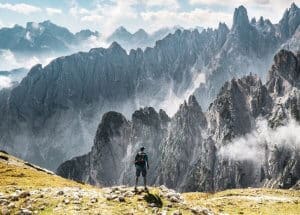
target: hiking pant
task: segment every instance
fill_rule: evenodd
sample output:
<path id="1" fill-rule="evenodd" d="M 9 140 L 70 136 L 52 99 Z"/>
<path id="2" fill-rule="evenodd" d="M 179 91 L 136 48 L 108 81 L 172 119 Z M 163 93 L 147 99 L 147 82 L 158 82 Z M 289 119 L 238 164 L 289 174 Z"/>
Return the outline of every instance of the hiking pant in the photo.
<path id="1" fill-rule="evenodd" d="M 146 165 L 136 165 L 136 177 L 139 177 L 142 172 L 142 176 L 145 177 L 146 177 L 147 174 Z"/>

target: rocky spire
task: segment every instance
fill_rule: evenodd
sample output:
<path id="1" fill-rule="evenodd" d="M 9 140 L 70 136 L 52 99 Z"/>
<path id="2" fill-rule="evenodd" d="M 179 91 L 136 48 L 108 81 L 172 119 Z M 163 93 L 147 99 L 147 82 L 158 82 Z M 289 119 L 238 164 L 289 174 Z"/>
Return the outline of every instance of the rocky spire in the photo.
<path id="1" fill-rule="evenodd" d="M 245 27 L 249 26 L 249 21 L 246 8 L 243 6 L 239 6 L 239 7 L 235 9 L 233 20 L 233 27 L 231 28 Z"/>
<path id="2" fill-rule="evenodd" d="M 279 27 L 281 36 L 283 40 L 285 40 L 292 36 L 300 24 L 300 10 L 295 3 L 292 3 L 291 7 L 285 11 L 284 15 L 283 16 L 279 23 Z"/>

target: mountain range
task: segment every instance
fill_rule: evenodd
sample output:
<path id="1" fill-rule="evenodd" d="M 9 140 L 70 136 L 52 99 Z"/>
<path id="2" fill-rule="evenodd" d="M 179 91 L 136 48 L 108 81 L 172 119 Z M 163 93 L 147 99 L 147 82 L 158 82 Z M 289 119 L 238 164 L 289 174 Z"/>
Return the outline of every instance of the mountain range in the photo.
<path id="1" fill-rule="evenodd" d="M 63 53 L 70 51 L 70 46 L 78 45 L 85 40 L 92 36 L 99 36 L 99 32 L 93 32 L 89 30 L 83 30 L 75 34 L 71 33 L 68 29 L 54 24 L 48 20 L 40 23 L 28 22 L 25 28 L 19 25 L 9 28 L 4 28 L 0 29 L 0 49 L 6 49 L 11 51 L 17 54 L 27 54 L 25 55 L 34 54 L 46 54 L 58 52 Z"/>
<path id="2" fill-rule="evenodd" d="M 168 34 L 173 33 L 177 29 L 184 29 L 180 27 L 168 28 L 163 28 L 158 30 L 152 34 L 148 34 L 142 29 L 133 34 L 129 33 L 124 27 L 117 28 L 111 35 L 106 38 L 97 31 L 94 32 L 88 29 L 82 30 L 74 34 L 64 27 L 55 24 L 48 20 L 40 23 L 32 22 L 28 22 L 25 27 L 18 25 L 11 27 L 5 27 L 0 29 L 0 60 L 3 62 L 0 66 L 0 70 L 7 71 L 13 70 L 11 72 L 15 74 L 15 70 L 29 69 L 34 65 L 38 63 L 45 65 L 49 63 L 52 60 L 63 55 L 69 55 L 74 52 L 90 50 L 92 48 L 100 46 L 107 46 L 115 41 L 122 45 L 128 52 L 132 49 L 136 49 L 139 47 L 144 48 L 148 46 L 154 46 L 156 40 L 160 40 Z M 16 75 L 8 75 L 9 79 L 1 73 L 0 75 L 0 79 L 5 79 L 6 82 L 0 84 L 0 88 L 10 86 L 7 82 L 13 83 L 22 81 L 21 80 L 27 73 L 22 76 L 18 76 L 15 80 Z M 199 26 L 198 30 L 202 30 Z"/>
<path id="3" fill-rule="evenodd" d="M 273 24 L 267 19 L 262 19 L 249 21 L 246 8 L 241 6 L 235 10 L 231 29 L 226 24 L 220 23 L 217 29 L 206 29 L 200 32 L 196 30 L 178 30 L 155 43 L 154 47 L 143 50 L 139 48 L 127 53 L 118 43 L 113 42 L 109 48 L 95 48 L 87 52 L 81 52 L 71 55 L 58 58 L 46 66 L 38 65 L 34 66 L 20 84 L 13 88 L 0 91 L 0 110 L 2 114 L 0 118 L 0 146 L 9 152 L 50 169 L 55 169 L 64 161 L 78 155 L 88 153 L 93 143 L 94 136 L 99 122 L 105 112 L 114 110 L 121 113 L 126 117 L 141 107 L 152 106 L 156 109 L 164 108 L 166 112 L 157 113 L 153 108 L 142 109 L 136 116 L 137 122 L 141 116 L 144 120 L 144 112 L 155 115 L 156 126 L 163 129 L 157 132 L 155 142 L 160 143 L 167 129 L 162 128 L 166 121 L 175 121 L 176 117 L 187 112 L 186 108 L 196 109 L 197 104 L 203 108 L 195 113 L 201 117 L 207 110 L 212 112 L 215 100 L 225 82 L 234 78 L 237 83 L 238 78 L 251 73 L 261 76 L 263 81 L 267 79 L 266 71 L 271 67 L 273 57 L 281 47 L 290 48 L 288 44 L 297 43 L 298 32 L 300 21 L 300 9 L 294 4 L 287 10 L 278 24 Z M 252 77 L 240 80 L 240 85 L 256 84 L 251 89 L 261 82 Z M 116 118 L 117 122 L 122 121 L 122 127 L 127 132 L 129 121 L 125 118 L 117 114 Z M 182 143 L 194 144 L 193 135 L 188 134 L 182 136 Z M 186 189 L 186 179 L 181 178 L 172 185 Z M 181 106 L 182 112 L 177 111 L 180 103 L 191 94 L 195 94 L 186 105 Z M 206 128 L 207 120 L 206 116 L 194 132 L 202 132 L 202 128 Z M 150 179 L 153 181 L 173 181 L 172 176 L 163 175 L 163 179 Z M 241 128 L 243 134 L 250 130 L 251 126 L 234 125 Z M 220 134 L 227 134 L 232 125 L 222 127 Z M 171 161 L 167 161 L 161 168 L 175 168 Z M 249 115 L 246 103 L 242 114 Z M 181 132 L 191 132 L 188 125 Z M 232 109 L 231 102 L 223 108 Z M 205 185 L 207 190 L 212 189 L 212 185 Z M 175 126 L 173 131 L 177 131 L 177 124 L 170 123 Z M 103 179 L 95 177 L 95 183 L 100 179 L 107 183 Z M 188 121 L 193 122 L 193 117 L 188 117 Z M 184 118 L 177 123 L 186 123 Z M 222 188 L 224 185 L 213 185 Z M 233 81 L 232 87 L 236 87 Z M 224 116 L 228 113 L 224 110 Z"/>
<path id="4" fill-rule="evenodd" d="M 151 107 L 143 108 L 134 112 L 130 121 L 120 113 L 114 112 L 109 112 L 104 115 L 98 127 L 91 151 L 87 154 L 67 161 L 58 168 L 57 173 L 64 177 L 97 185 L 110 186 L 121 184 L 134 184 L 134 174 L 133 167 L 135 154 L 141 146 L 145 146 L 149 155 L 151 169 L 148 176 L 150 185 L 163 185 L 182 191 L 213 191 L 236 188 L 256 187 L 289 188 L 300 185 L 300 138 L 293 138 L 280 132 L 283 128 L 287 129 L 294 128 L 291 124 L 293 120 L 300 122 L 300 51 L 297 55 L 282 49 L 274 58 L 274 63 L 270 70 L 266 84 L 262 84 L 261 80 L 255 75 L 246 76 L 240 79 L 233 79 L 224 84 L 217 97 L 210 106 L 207 112 L 203 112 L 195 97 L 191 96 L 180 107 L 174 116 L 170 117 L 162 110 L 157 111 Z M 259 124 L 265 119 L 270 130 L 262 130 L 260 134 L 267 137 L 269 131 L 271 139 L 263 139 L 256 136 L 257 142 L 248 144 L 251 138 L 244 136 L 259 128 Z M 300 131 L 300 126 L 299 123 L 293 132 Z M 236 139 L 241 137 L 245 137 L 246 140 Z M 281 134 L 276 136 L 277 131 Z"/>
<path id="5" fill-rule="evenodd" d="M 162 28 L 152 33 L 147 33 L 144 29 L 140 29 L 133 33 L 130 33 L 127 29 L 122 26 L 118 28 L 105 40 L 109 43 L 116 42 L 122 46 L 124 48 L 129 51 L 132 49 L 136 49 L 139 48 L 144 49 L 148 47 L 152 47 L 154 46 L 156 41 L 160 40 L 167 36 L 168 34 L 172 34 L 177 30 L 183 30 L 185 29 L 180 26 L 175 26 L 172 28 Z M 203 29 L 204 28 L 199 27 L 196 28 L 200 33 Z"/>

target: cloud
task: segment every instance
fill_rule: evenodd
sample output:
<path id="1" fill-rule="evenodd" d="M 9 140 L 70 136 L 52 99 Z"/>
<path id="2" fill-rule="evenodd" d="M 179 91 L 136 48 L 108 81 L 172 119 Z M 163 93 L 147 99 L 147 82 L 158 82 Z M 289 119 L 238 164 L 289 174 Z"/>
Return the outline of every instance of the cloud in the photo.
<path id="1" fill-rule="evenodd" d="M 5 9 L 19 13 L 23 14 L 28 15 L 31 13 L 40 12 L 42 11 L 42 9 L 33 5 L 22 3 L 18 4 L 0 3 L 0 9 Z"/>
<path id="2" fill-rule="evenodd" d="M 207 27 L 217 27 L 219 22 L 231 23 L 232 17 L 232 13 L 228 13 L 206 9 L 196 8 L 190 11 L 185 11 L 179 10 L 180 8 L 178 0 L 155 0 L 151 1 L 141 0 L 128 0 L 126 1 L 116 0 L 109 3 L 97 3 L 92 10 L 88 10 L 85 8 L 79 6 L 75 0 L 69 11 L 71 16 L 83 25 L 93 26 L 95 30 L 100 28 L 101 33 L 107 36 L 110 35 L 113 30 L 122 25 L 131 31 L 135 31 L 140 28 L 143 28 L 150 32 L 163 27 L 172 27 L 176 25 L 181 25 L 187 28 L 198 26 Z"/>
<path id="3" fill-rule="evenodd" d="M 300 150 L 300 124 L 293 120 L 288 124 L 284 126 L 279 127 L 275 129 L 270 128 L 266 120 L 259 120 L 257 124 L 257 129 L 243 137 L 236 138 L 232 142 L 221 148 L 219 154 L 226 157 L 236 160 L 262 161 L 264 157 L 264 149 L 266 144 L 271 149 L 275 147 L 277 148 L 282 147 L 287 148 L 293 150 Z"/>
<path id="4" fill-rule="evenodd" d="M 127 0 L 125 1 L 117 0 L 109 3 L 97 3 L 92 11 L 85 8 L 79 7 L 75 1 L 69 11 L 70 15 L 71 15 L 76 19 L 83 24 L 87 24 L 93 25 L 96 30 L 101 26 L 100 32 L 107 35 L 110 33 L 122 23 L 126 23 L 128 24 L 136 22 L 138 17 L 138 13 L 134 6 L 138 4 L 138 0 Z"/>
<path id="5" fill-rule="evenodd" d="M 278 23 L 281 18 L 284 12 L 284 10 L 288 8 L 294 1 L 295 0 L 284 0 L 286 1 L 280 0 L 239 0 L 241 1 L 231 0 L 222 1 L 216 0 L 190 0 L 189 3 L 193 6 L 203 5 L 208 7 L 212 9 L 218 7 L 227 8 L 227 10 L 233 10 L 240 5 L 244 5 L 247 8 L 249 17 L 258 17 L 262 16 L 269 19 L 274 23 Z"/>
<path id="6" fill-rule="evenodd" d="M 183 26 L 186 28 L 197 26 L 206 27 L 217 27 L 219 22 L 226 22 L 227 24 L 232 22 L 232 14 L 221 12 L 212 11 L 212 10 L 197 8 L 189 12 L 177 12 L 164 10 L 153 12 L 143 12 L 141 15 L 143 19 L 147 22 L 147 24 L 151 30 L 154 30 L 161 27 L 179 25 Z"/>
<path id="7" fill-rule="evenodd" d="M 146 0 L 142 0 L 141 2 L 148 8 L 155 7 L 166 8 L 170 10 L 171 9 L 179 9 L 180 7 L 180 6 L 177 0 L 150 0 L 152 1 Z"/>
<path id="8" fill-rule="evenodd" d="M 53 15 L 62 14 L 62 10 L 57 8 L 46 8 L 46 11 L 48 15 L 52 16 Z"/>
<path id="9" fill-rule="evenodd" d="M 232 5 L 234 6 L 236 4 L 258 4 L 265 5 L 271 3 L 271 1 L 269 0 L 241 0 L 237 2 L 236 0 L 228 0 L 224 1 L 214 0 L 191 0 L 189 1 L 191 5 L 199 4 L 206 5 Z"/>
<path id="10" fill-rule="evenodd" d="M 101 22 L 103 20 L 103 16 L 95 14 L 91 14 L 89 15 L 83 16 L 81 19 L 81 21 L 86 22 Z"/>
<path id="11" fill-rule="evenodd" d="M 215 0 L 188 0 L 188 4 L 183 4 L 178 0 L 125 0 L 117 0 L 95 1 L 91 10 L 83 7 L 74 0 L 73 0 L 70 7 L 69 14 L 73 16 L 73 22 L 80 26 L 84 26 L 94 30 L 100 30 L 100 32 L 107 36 L 119 26 L 123 26 L 132 32 L 142 28 L 149 32 L 154 31 L 162 27 L 172 27 L 176 25 L 180 25 L 186 28 L 198 26 L 205 27 L 217 27 L 219 22 L 225 22 L 230 28 L 232 21 L 233 13 L 235 8 L 242 4 L 247 7 L 249 19 L 262 16 L 270 19 L 273 23 L 277 23 L 283 14 L 285 9 L 289 7 L 293 0 L 288 0 L 284 1 L 280 0 L 240 0 L 242 1 L 230 0 L 223 1 Z"/>
<path id="12" fill-rule="evenodd" d="M 0 76 L 0 90 L 4 88 L 7 88 L 11 86 L 12 84 L 12 82 L 10 78 L 4 76 Z"/>
<path id="13" fill-rule="evenodd" d="M 28 69 L 35 65 L 40 63 L 44 65 L 49 63 L 53 58 L 54 57 L 46 57 L 40 58 L 36 56 L 32 56 L 28 57 L 26 56 L 20 57 L 16 57 L 12 51 L 8 50 L 0 50 L 0 62 L 2 62 L 0 65 L 0 71 L 8 71 L 14 69 L 23 67 Z"/>

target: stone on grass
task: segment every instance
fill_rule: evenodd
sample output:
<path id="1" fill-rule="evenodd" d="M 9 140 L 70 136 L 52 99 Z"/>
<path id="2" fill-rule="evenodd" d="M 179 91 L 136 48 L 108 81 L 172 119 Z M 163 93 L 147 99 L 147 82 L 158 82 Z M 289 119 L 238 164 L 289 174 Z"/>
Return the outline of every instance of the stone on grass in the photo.
<path id="1" fill-rule="evenodd" d="M 172 215 L 182 215 L 182 213 L 178 210 L 176 211 L 174 211 Z"/>
<path id="2" fill-rule="evenodd" d="M 95 197 L 91 198 L 90 201 L 91 203 L 95 203 L 98 202 L 98 199 Z"/>
<path id="3" fill-rule="evenodd" d="M 23 191 L 25 192 L 21 192 L 19 195 L 20 198 L 25 198 L 30 196 L 30 193 L 27 191 Z"/>

